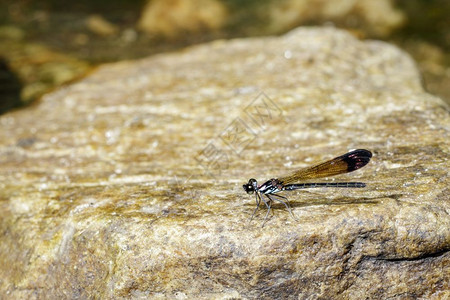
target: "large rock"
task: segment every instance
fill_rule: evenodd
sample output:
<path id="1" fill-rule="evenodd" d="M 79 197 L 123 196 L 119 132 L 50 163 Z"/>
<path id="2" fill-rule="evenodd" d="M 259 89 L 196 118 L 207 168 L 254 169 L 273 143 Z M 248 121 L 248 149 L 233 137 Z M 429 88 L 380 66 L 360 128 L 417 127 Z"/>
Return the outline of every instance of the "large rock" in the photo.
<path id="1" fill-rule="evenodd" d="M 415 66 L 409 57 L 395 47 L 376 41 L 361 42 L 340 30 L 311 28 L 296 30 L 282 37 L 221 41 L 190 48 L 183 52 L 159 55 L 144 60 L 106 65 L 84 80 L 47 95 L 38 105 L 0 117 L 0 212 L 0 296 L 9 299 L 40 298 L 197 298 L 387 299 L 443 298 L 448 297 L 450 250 L 449 134 L 450 122 L 448 109 L 442 101 L 424 92 Z M 371 163 L 357 172 L 340 176 L 339 181 L 362 181 L 368 183 L 366 189 L 318 189 L 287 193 L 296 218 L 292 218 L 282 204 L 277 204 L 263 228 L 264 208 L 249 222 L 255 204 L 253 197 L 244 193 L 242 186 L 252 176 L 262 181 L 343 153 L 352 148 L 367 148 L 375 153 Z"/>

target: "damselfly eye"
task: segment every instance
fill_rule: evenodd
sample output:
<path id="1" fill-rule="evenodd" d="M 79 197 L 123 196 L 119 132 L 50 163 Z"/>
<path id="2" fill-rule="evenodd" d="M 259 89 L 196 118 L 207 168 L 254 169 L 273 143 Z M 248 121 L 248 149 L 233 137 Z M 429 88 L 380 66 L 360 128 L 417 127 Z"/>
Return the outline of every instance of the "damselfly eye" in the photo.
<path id="1" fill-rule="evenodd" d="M 245 191 L 249 194 L 252 194 L 254 191 L 253 185 L 249 184 L 244 184 L 243 187 Z"/>
<path id="2" fill-rule="evenodd" d="M 253 193 L 253 187 L 248 184 L 244 184 L 242 187 L 245 189 L 243 190 L 247 192 L 247 194 L 249 194 Z"/>
<path id="3" fill-rule="evenodd" d="M 257 183 L 256 179 L 251 178 L 248 183 L 243 185 L 244 190 L 249 194 L 251 194 L 256 191 L 257 187 Z"/>

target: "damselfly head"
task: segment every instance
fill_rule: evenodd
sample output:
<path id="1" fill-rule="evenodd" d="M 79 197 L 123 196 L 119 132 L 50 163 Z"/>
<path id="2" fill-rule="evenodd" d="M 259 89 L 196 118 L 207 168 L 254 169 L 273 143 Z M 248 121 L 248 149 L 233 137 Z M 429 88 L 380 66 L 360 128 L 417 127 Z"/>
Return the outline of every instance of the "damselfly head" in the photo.
<path id="1" fill-rule="evenodd" d="M 255 192 L 257 187 L 257 183 L 256 179 L 251 178 L 248 183 L 243 185 L 244 190 L 249 194 L 251 194 Z"/>

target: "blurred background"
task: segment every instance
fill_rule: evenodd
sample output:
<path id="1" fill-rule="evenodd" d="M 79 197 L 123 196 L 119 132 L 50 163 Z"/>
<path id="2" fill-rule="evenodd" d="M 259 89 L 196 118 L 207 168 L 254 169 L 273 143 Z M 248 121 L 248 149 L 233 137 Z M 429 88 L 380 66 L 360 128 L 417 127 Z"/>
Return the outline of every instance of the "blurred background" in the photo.
<path id="1" fill-rule="evenodd" d="M 332 26 L 344 29 L 360 39 L 380 39 L 396 45 L 408 52 L 415 60 L 422 74 L 424 85 L 427 91 L 442 98 L 450 105 L 450 0 L 238 0 L 79 0 L 75 2 L 51 0 L 1 0 L 0 5 L 0 113 L 35 103 L 44 94 L 62 85 L 78 80 L 103 63 L 146 57 L 156 53 L 172 51 L 191 45 L 218 39 L 273 35 L 280 35 L 298 26 Z"/>

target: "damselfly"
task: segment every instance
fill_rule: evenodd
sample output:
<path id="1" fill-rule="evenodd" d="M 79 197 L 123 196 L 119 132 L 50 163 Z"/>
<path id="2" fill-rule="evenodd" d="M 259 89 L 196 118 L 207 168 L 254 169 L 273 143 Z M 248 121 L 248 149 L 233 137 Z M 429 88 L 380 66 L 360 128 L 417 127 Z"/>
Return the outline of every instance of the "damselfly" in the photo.
<path id="1" fill-rule="evenodd" d="M 282 191 L 290 191 L 300 189 L 325 187 L 346 188 L 362 188 L 366 186 L 363 182 L 343 182 L 301 183 L 301 181 L 337 175 L 354 171 L 363 167 L 370 161 L 372 154 L 369 150 L 358 149 L 317 165 L 298 170 L 287 176 L 278 178 L 273 178 L 267 181 L 263 185 L 258 185 L 257 180 L 252 177 L 247 184 L 243 185 L 244 190 L 249 194 L 255 193 L 257 206 L 252 215 L 252 220 L 262 201 L 268 209 L 264 219 L 263 226 L 268 216 L 273 202 L 277 201 L 284 204 L 294 219 L 295 219 L 288 201 L 286 197 L 276 194 Z M 266 200 L 262 195 L 267 196 Z"/>

